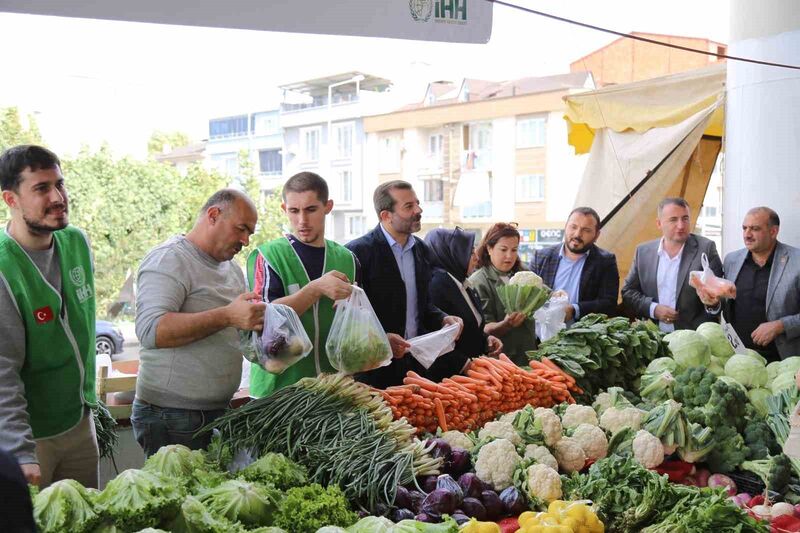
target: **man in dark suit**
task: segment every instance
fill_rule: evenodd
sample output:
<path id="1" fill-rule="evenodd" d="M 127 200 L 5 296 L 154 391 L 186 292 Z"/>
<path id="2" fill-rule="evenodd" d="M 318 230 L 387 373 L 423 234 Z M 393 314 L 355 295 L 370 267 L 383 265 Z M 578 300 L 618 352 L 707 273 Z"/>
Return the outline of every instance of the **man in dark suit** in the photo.
<path id="1" fill-rule="evenodd" d="M 529 268 L 542 278 L 545 284 L 555 290 L 564 290 L 568 295 L 571 306 L 567 308 L 566 321 L 568 323 L 590 313 L 600 313 L 611 314 L 615 311 L 619 290 L 619 274 L 615 255 L 596 246 L 595 242 L 600 236 L 600 218 L 596 211 L 589 207 L 578 207 L 571 212 L 565 227 L 563 243 L 536 251 Z"/>
<path id="2" fill-rule="evenodd" d="M 688 281 L 689 271 L 703 271 L 701 260 L 703 252 L 707 256 L 710 267 L 718 277 L 722 277 L 722 265 L 714 242 L 704 237 L 690 233 L 690 215 L 688 203 L 682 198 L 666 198 L 659 203 L 657 224 L 662 233 L 662 238 L 644 243 L 637 247 L 632 265 L 622 289 L 623 304 L 634 316 L 656 320 L 662 331 L 669 332 L 679 329 L 696 329 L 701 323 L 717 319 L 707 311 Z"/>
<path id="3" fill-rule="evenodd" d="M 390 342 L 394 358 L 391 364 L 357 376 L 359 380 L 379 388 L 400 384 L 408 369 L 424 374 L 424 368 L 410 356 L 406 356 L 409 345 L 406 340 L 453 323 L 464 324 L 459 317 L 447 316 L 430 301 L 428 287 L 432 276 L 428 250 L 424 242 L 412 234 L 420 230 L 422 209 L 411 185 L 404 181 L 396 180 L 379 185 L 373 196 L 374 206 L 380 221 L 378 226 L 368 234 L 352 241 L 346 245 L 358 259 L 362 269 L 362 285 Z"/>

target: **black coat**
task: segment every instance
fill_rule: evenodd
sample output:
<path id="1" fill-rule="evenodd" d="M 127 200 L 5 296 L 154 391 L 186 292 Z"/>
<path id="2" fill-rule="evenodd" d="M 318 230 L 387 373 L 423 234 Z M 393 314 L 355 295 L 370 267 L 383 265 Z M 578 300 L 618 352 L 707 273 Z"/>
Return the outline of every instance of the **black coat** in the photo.
<path id="1" fill-rule="evenodd" d="M 362 287 L 366 293 L 385 332 L 404 336 L 406 327 L 406 289 L 393 253 L 380 227 L 378 225 L 373 231 L 346 244 L 347 248 L 353 252 L 361 266 Z M 429 253 L 424 242 L 416 237 L 410 236 L 416 241 L 412 249 L 414 255 L 418 310 L 418 335 L 440 329 L 446 315 L 431 302 L 429 295 L 429 287 L 432 276 Z M 402 383 L 403 378 L 409 369 L 425 374 L 424 369 L 414 358 L 407 354 L 403 359 L 395 359 L 390 365 L 356 376 L 361 381 L 380 388 Z"/>
<path id="2" fill-rule="evenodd" d="M 619 293 L 619 273 L 616 258 L 614 254 L 600 248 L 593 244 L 585 261 L 579 284 L 579 300 L 578 305 L 582 317 L 591 313 L 604 313 L 608 315 L 615 315 Z M 562 245 L 558 244 L 536 251 L 529 268 L 542 278 L 545 285 L 552 288 L 554 283 L 560 260 L 559 253 Z"/>
<path id="3" fill-rule="evenodd" d="M 472 299 L 472 303 L 481 315 L 481 321 L 477 322 L 474 314 L 455 281 L 442 268 L 434 268 L 430 289 L 431 297 L 436 306 L 448 315 L 460 317 L 464 323 L 462 333 L 456 344 L 456 349 L 468 357 L 473 357 L 485 354 L 488 348 L 486 336 L 484 332 L 485 321 L 482 311 L 482 305 L 479 297 L 473 289 L 466 289 Z"/>

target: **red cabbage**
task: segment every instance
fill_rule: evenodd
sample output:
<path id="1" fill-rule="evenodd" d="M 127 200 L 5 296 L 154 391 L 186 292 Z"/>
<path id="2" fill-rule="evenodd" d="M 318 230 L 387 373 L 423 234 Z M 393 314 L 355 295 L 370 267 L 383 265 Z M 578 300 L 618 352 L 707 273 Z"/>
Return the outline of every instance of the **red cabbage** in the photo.
<path id="1" fill-rule="evenodd" d="M 462 489 L 458 483 L 448 474 L 441 474 L 437 479 L 436 489 L 445 490 L 455 493 L 457 497 L 457 505 L 460 504 L 464 496 Z"/>
<path id="2" fill-rule="evenodd" d="M 464 514 L 472 518 L 475 518 L 479 521 L 484 521 L 487 517 L 487 512 L 485 507 L 477 498 L 468 497 L 463 499 L 462 507 Z"/>
<path id="3" fill-rule="evenodd" d="M 423 502 L 422 507 L 422 513 L 438 517 L 444 514 L 452 514 L 456 509 L 459 503 L 457 494 L 448 490 L 442 489 L 436 489 L 427 496 Z"/>
<path id="4" fill-rule="evenodd" d="M 487 512 L 487 516 L 489 520 L 495 520 L 503 515 L 505 511 L 505 508 L 497 493 L 491 490 L 484 490 L 481 494 L 480 499 Z"/>
<path id="5" fill-rule="evenodd" d="M 458 482 L 463 491 L 464 496 L 467 497 L 479 498 L 484 488 L 483 482 L 479 479 L 475 473 L 466 473 L 459 476 Z"/>
<path id="6" fill-rule="evenodd" d="M 504 505 L 505 513 L 512 516 L 516 516 L 529 509 L 524 495 L 515 487 L 512 486 L 505 489 L 500 493 L 499 497 L 503 504 Z"/>

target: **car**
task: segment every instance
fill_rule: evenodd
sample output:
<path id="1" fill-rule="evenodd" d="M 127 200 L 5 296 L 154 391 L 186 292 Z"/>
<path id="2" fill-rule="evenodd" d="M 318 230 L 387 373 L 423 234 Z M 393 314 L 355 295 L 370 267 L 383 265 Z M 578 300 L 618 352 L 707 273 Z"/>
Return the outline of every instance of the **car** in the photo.
<path id="1" fill-rule="evenodd" d="M 107 355 L 110 357 L 123 351 L 124 338 L 119 327 L 111 322 L 103 320 L 96 320 L 96 351 L 97 355 Z"/>

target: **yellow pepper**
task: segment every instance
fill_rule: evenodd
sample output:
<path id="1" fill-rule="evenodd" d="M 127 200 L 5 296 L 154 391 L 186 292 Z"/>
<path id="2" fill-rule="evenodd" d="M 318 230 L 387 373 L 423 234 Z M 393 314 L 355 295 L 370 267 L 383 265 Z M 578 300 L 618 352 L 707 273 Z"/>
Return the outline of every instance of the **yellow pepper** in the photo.
<path id="1" fill-rule="evenodd" d="M 522 514 L 519 519 L 520 527 L 519 533 L 604 533 L 604 526 L 592 509 L 583 502 L 569 502 L 557 500 L 550 503 L 547 512 L 527 512 Z"/>
<path id="2" fill-rule="evenodd" d="M 474 517 L 459 529 L 461 533 L 502 533 L 499 525 L 493 522 L 483 522 L 477 521 Z"/>

